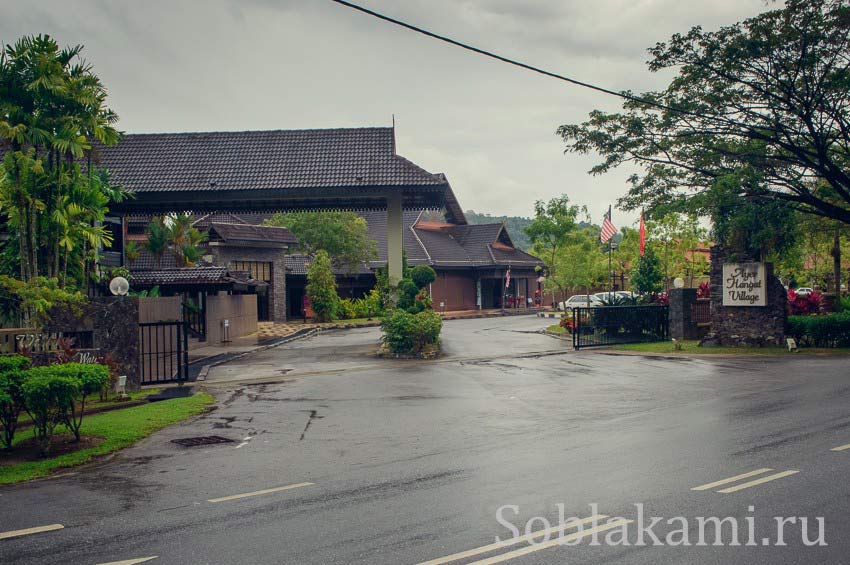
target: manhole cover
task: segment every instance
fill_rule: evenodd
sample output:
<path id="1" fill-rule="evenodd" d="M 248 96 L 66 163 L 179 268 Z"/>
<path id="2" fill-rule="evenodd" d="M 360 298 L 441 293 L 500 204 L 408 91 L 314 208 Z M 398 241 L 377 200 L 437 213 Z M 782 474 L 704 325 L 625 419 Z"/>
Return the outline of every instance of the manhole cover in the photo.
<path id="1" fill-rule="evenodd" d="M 196 437 L 183 438 L 172 440 L 172 442 L 186 447 L 192 447 L 210 445 L 227 443 L 231 443 L 235 440 L 219 436 L 202 436 Z"/>

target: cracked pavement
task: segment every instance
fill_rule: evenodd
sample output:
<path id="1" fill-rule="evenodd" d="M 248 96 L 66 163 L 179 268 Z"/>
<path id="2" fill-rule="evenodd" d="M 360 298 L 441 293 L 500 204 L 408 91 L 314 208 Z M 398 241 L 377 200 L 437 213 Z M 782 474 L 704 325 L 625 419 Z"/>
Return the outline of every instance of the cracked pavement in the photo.
<path id="1" fill-rule="evenodd" d="M 61 477 L 0 489 L 0 504 L 17 512 L 2 512 L 0 532 L 57 523 L 65 529 L 0 541 L 1 563 L 101 563 L 157 555 L 153 563 L 417 563 L 488 544 L 509 532 L 495 520 L 498 508 L 509 503 L 519 506 L 518 525 L 533 516 L 556 517 L 555 504 L 564 503 L 569 514 L 587 515 L 588 504 L 597 503 L 607 515 L 629 517 L 635 503 L 643 503 L 659 516 L 742 516 L 750 505 L 766 516 L 825 516 L 828 546 L 809 548 L 789 538 L 787 547 L 576 547 L 548 549 L 516 557 L 512 562 L 747 563 L 846 562 L 849 452 L 830 452 L 830 447 L 850 443 L 850 386 L 846 358 L 672 359 L 571 351 L 566 343 L 536 332 L 550 321 L 529 317 L 453 320 L 444 324 L 443 355 L 433 362 L 382 360 L 373 356 L 379 334 L 375 328 L 326 333 L 251 355 L 211 370 L 205 386 L 218 397 L 217 409 L 188 422 L 165 429 L 108 462 Z M 760 468 L 793 469 L 800 473 L 728 495 L 690 490 L 698 485 Z M 172 439 L 208 435 L 227 436 L 233 443 L 188 449 L 171 443 Z"/>

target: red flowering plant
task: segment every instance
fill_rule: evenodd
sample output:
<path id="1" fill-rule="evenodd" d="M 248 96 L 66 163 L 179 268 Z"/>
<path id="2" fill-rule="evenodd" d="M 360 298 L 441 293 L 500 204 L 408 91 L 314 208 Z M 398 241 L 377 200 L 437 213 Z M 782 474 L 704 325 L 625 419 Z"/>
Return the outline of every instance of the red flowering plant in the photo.
<path id="1" fill-rule="evenodd" d="M 806 294 L 799 294 L 793 290 L 788 290 L 788 315 L 811 315 L 820 313 L 824 305 L 824 299 L 822 294 L 816 291 Z"/>
<path id="2" fill-rule="evenodd" d="M 697 298 L 702 299 L 710 298 L 711 292 L 710 286 L 708 282 L 702 282 L 697 289 Z"/>

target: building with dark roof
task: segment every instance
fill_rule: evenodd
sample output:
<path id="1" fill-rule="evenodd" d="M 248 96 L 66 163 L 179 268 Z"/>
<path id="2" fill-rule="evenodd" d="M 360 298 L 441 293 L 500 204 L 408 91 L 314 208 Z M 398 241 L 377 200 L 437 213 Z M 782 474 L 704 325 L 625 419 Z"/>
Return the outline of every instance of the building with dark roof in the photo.
<path id="1" fill-rule="evenodd" d="M 440 275 L 432 286 L 435 307 L 450 310 L 527 305 L 535 296 L 539 260 L 515 248 L 503 224 L 469 225 L 445 175 L 431 173 L 396 154 L 393 128 L 352 128 L 348 129 L 146 134 L 127 134 L 117 146 L 96 148 L 96 163 L 110 171 L 113 182 L 133 191 L 136 196 L 112 207 L 122 217 L 115 241 L 143 241 L 151 216 L 186 210 L 196 216 L 193 226 L 208 234 L 208 252 L 199 268 L 217 266 L 233 273 L 245 273 L 248 280 L 265 283 L 258 299 L 259 318 L 280 321 L 300 314 L 309 257 L 294 253 L 297 242 L 289 230 L 261 225 L 272 213 L 300 209 L 351 209 L 366 218 L 370 237 L 377 242 L 378 259 L 355 270 L 354 274 L 338 273 L 341 295 L 356 297 L 374 286 L 374 269 L 388 264 L 391 276 L 401 273 L 401 248 L 405 249 L 410 265 L 430 264 Z M 147 285 L 174 280 L 177 266 L 168 253 L 156 260 L 143 252 L 131 267 Z M 426 220 L 425 210 L 440 210 L 440 222 Z"/>

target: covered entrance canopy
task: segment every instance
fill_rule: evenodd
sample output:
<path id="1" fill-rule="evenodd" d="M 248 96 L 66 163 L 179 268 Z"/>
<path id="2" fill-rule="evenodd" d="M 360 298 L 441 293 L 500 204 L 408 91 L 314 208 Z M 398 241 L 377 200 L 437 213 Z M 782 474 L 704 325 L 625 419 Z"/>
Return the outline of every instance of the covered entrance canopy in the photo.
<path id="1" fill-rule="evenodd" d="M 463 216 L 444 175 L 431 173 L 395 153 L 394 128 L 354 128 L 347 129 L 250 131 L 238 132 L 127 134 L 115 147 L 98 147 L 95 155 L 97 165 L 110 171 L 112 182 L 133 191 L 136 197 L 114 205 L 111 211 L 124 215 L 147 215 L 174 212 L 269 212 L 312 209 L 387 209 L 389 275 L 397 279 L 401 277 L 403 208 L 445 208 L 448 216 Z"/>

